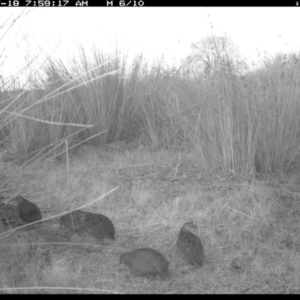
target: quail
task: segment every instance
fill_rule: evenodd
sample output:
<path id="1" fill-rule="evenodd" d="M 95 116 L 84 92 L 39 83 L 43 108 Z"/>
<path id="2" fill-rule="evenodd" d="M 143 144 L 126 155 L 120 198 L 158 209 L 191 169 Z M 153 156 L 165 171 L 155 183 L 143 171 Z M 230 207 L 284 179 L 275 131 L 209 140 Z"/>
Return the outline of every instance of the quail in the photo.
<path id="1" fill-rule="evenodd" d="M 181 228 L 177 241 L 176 246 L 177 244 L 177 249 L 182 258 L 188 263 L 194 266 L 199 267 L 203 266 L 205 254 L 204 256 L 204 248 L 202 243 L 199 237 L 193 233 L 193 231 L 198 228 L 192 223 L 194 222 L 186 222 Z"/>
<path id="2" fill-rule="evenodd" d="M 168 275 L 168 262 L 164 256 L 159 252 L 151 248 L 141 248 L 139 249 L 133 250 L 129 252 L 123 253 L 120 257 L 120 262 L 126 265 L 132 269 L 136 272 L 142 275 L 159 275 L 164 278 Z"/>
<path id="3" fill-rule="evenodd" d="M 115 229 L 113 224 L 111 220 L 106 216 L 101 214 L 86 212 L 84 222 L 84 226 L 87 233 L 92 236 L 98 240 L 102 241 L 105 239 L 115 240 Z"/>
<path id="4" fill-rule="evenodd" d="M 2 212 L 2 220 L 5 224 L 9 223 L 13 227 L 27 224 L 38 221 L 42 219 L 42 214 L 40 208 L 35 204 L 27 200 L 21 196 L 17 196 L 8 203 L 6 204 L 2 203 L 0 209 Z"/>
<path id="5" fill-rule="evenodd" d="M 17 211 L 19 212 L 19 216 L 22 222 L 23 221 L 25 223 L 31 223 L 42 219 L 42 214 L 40 208 L 35 204 L 27 200 L 21 196 L 18 196 L 11 201 L 17 201 Z"/>
<path id="6" fill-rule="evenodd" d="M 74 232 L 80 232 L 84 230 L 84 222 L 86 214 L 87 213 L 81 210 L 76 210 L 64 215 L 60 218 L 60 224 L 61 228 L 63 226 L 68 229 Z"/>
<path id="7" fill-rule="evenodd" d="M 5 225 L 9 225 L 13 227 L 14 227 L 18 226 L 19 218 L 19 217 L 15 208 L 11 205 L 1 203 L 0 207 L 0 211 L 1 223 Z"/>

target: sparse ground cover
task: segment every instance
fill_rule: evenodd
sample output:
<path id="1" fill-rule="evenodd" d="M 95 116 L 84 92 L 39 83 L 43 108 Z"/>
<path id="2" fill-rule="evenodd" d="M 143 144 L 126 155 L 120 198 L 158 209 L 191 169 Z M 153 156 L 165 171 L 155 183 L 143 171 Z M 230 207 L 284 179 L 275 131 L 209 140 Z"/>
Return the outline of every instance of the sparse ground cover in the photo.
<path id="1" fill-rule="evenodd" d="M 23 172 L 21 177 L 13 182 L 23 195 L 40 206 L 45 218 L 86 205 L 85 210 L 102 213 L 110 217 L 116 227 L 116 240 L 106 245 L 76 235 L 67 239 L 60 231 L 57 218 L 43 223 L 40 228 L 32 231 L 17 230 L 6 234 L 3 228 L 1 234 L 0 275 L 2 292 L 39 293 L 57 292 L 64 293 L 234 293 L 299 293 L 300 248 L 299 237 L 300 208 L 297 200 L 299 175 L 260 179 L 239 177 L 231 178 L 222 178 L 213 172 L 204 176 L 201 172 L 201 163 L 194 152 L 182 154 L 168 151 L 153 152 L 142 149 L 128 151 L 121 144 L 118 149 L 83 146 L 69 161 L 68 174 L 65 161 L 44 163 Z M 165 281 L 155 278 L 138 276 L 125 266 L 119 264 L 119 257 L 121 253 L 140 247 L 151 247 L 163 253 L 169 261 L 170 275 Z M 176 254 L 175 245 L 180 227 L 186 220 L 192 220 L 198 225 L 198 233 L 204 244 L 206 257 L 204 266 L 198 270 L 189 266 Z M 16 173 L 19 167 L 3 161 L 1 166 L 9 174 Z M 117 190 L 89 206 L 90 202 L 118 186 Z"/>

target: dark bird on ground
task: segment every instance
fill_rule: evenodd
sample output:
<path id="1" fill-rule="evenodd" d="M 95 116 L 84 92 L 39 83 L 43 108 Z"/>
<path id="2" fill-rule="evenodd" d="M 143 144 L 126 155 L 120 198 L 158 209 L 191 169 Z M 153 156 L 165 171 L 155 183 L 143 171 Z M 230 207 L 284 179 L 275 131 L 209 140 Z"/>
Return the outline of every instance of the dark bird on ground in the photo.
<path id="1" fill-rule="evenodd" d="M 63 226 L 68 229 L 74 232 L 80 232 L 84 230 L 85 229 L 84 224 L 85 218 L 87 213 L 81 210 L 76 210 L 62 216 L 60 219 L 60 226 Z"/>
<path id="2" fill-rule="evenodd" d="M 101 214 L 86 212 L 85 218 L 84 221 L 84 226 L 87 233 L 102 242 L 105 239 L 114 240 L 115 238 L 115 229 L 113 224 L 111 220 L 106 216 Z"/>
<path id="3" fill-rule="evenodd" d="M 1 203 L 0 207 L 0 211 L 1 223 L 5 225 L 9 225 L 14 228 L 15 227 L 17 227 L 19 222 L 19 218 L 18 214 L 16 210 L 13 206 L 2 203 Z"/>
<path id="4" fill-rule="evenodd" d="M 40 208 L 35 204 L 27 200 L 21 196 L 18 196 L 6 203 L 1 203 L 0 207 L 1 215 L 1 219 L 2 223 L 15 227 L 20 226 L 38 221 L 42 219 L 42 214 Z"/>
<path id="5" fill-rule="evenodd" d="M 149 248 L 142 248 L 123 253 L 120 257 L 120 262 L 126 265 L 141 275 L 159 275 L 164 278 L 168 276 L 168 262 L 166 258 L 159 252 L 153 249 Z"/>
<path id="6" fill-rule="evenodd" d="M 101 242 L 106 239 L 114 240 L 115 236 L 115 230 L 114 226 L 112 222 L 109 218 L 104 215 L 100 214 L 87 212 L 80 210 L 76 210 L 64 215 L 60 219 L 60 225 L 63 226 L 76 233 L 85 235 L 86 234 L 95 238 Z"/>
<path id="7" fill-rule="evenodd" d="M 177 249 L 181 257 L 188 263 L 194 266 L 199 267 L 203 266 L 205 254 L 204 256 L 204 248 L 202 243 L 200 239 L 194 232 L 197 228 L 193 223 L 194 222 L 186 222 L 181 228 L 177 241 L 176 246 L 177 244 Z"/>

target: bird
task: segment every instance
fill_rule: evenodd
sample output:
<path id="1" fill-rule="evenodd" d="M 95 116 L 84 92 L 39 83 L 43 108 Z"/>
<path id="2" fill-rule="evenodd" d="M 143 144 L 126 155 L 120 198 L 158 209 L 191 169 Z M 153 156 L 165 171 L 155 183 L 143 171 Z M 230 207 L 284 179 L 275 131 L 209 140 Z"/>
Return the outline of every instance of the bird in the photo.
<path id="1" fill-rule="evenodd" d="M 84 227 L 87 233 L 98 240 L 102 241 L 101 242 L 105 239 L 114 240 L 115 238 L 115 229 L 113 224 L 111 220 L 106 216 L 102 214 L 86 212 L 85 214 L 84 223 Z"/>
<path id="2" fill-rule="evenodd" d="M 204 254 L 204 248 L 202 243 L 199 237 L 193 233 L 197 228 L 194 224 L 193 222 L 188 222 L 182 225 L 176 244 L 177 248 L 177 249 L 181 257 L 188 263 L 194 266 L 198 267 L 202 267 L 204 262 L 205 255 Z"/>
<path id="3" fill-rule="evenodd" d="M 101 241 L 107 239 L 114 240 L 115 236 L 115 230 L 114 226 L 112 222 L 109 218 L 102 214 L 86 212 L 81 210 L 76 210 L 64 215 L 60 219 L 60 225 L 70 230 L 74 233 L 86 235 L 86 234 L 95 238 Z"/>
<path id="4" fill-rule="evenodd" d="M 26 199 L 21 196 L 17 196 L 8 202 L 7 204 L 1 203 L 0 208 L 2 212 L 2 222 L 7 225 L 10 225 L 14 227 L 31 223 L 38 221 L 42 219 L 42 214 L 40 208 L 35 204 Z"/>
<path id="5" fill-rule="evenodd" d="M 84 222 L 86 214 L 87 213 L 81 210 L 76 210 L 62 216 L 60 219 L 60 226 L 63 227 L 64 227 L 74 232 L 80 232 L 84 230 Z"/>
<path id="6" fill-rule="evenodd" d="M 14 207 L 13 206 L 2 203 L 1 202 L 0 209 L 1 223 L 5 225 L 9 225 L 13 227 L 17 227 L 18 221 L 18 215 Z"/>
<path id="7" fill-rule="evenodd" d="M 163 278 L 167 277 L 168 273 L 168 262 L 164 255 L 157 251 L 151 248 L 140 248 L 121 254 L 120 258 L 120 262 L 126 265 L 136 272 L 141 275 L 158 275 Z"/>
<path id="8" fill-rule="evenodd" d="M 17 196 L 17 197 L 12 200 L 12 201 L 17 203 L 16 206 L 19 213 L 19 216 L 22 222 L 27 223 L 31 223 L 42 219 L 42 214 L 40 208 L 35 204 L 27 200 L 21 196 Z"/>

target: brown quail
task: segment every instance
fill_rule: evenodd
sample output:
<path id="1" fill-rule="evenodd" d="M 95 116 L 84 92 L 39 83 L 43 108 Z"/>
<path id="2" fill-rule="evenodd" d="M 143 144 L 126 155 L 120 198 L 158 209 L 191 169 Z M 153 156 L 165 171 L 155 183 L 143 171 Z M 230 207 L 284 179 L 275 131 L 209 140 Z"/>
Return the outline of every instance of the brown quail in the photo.
<path id="1" fill-rule="evenodd" d="M 84 230 L 84 221 L 86 213 L 87 212 L 85 212 L 81 210 L 76 210 L 64 215 L 60 218 L 60 224 L 61 228 L 62 226 L 74 232 L 79 232 Z"/>
<path id="2" fill-rule="evenodd" d="M 42 214 L 40 208 L 35 204 L 27 200 L 21 196 L 18 196 L 11 201 L 15 201 L 17 204 L 17 211 L 19 212 L 19 216 L 21 220 L 25 223 L 31 223 L 42 219 Z"/>
<path id="3" fill-rule="evenodd" d="M 104 215 L 95 213 L 86 212 L 84 221 L 84 225 L 86 232 L 95 238 L 101 241 L 105 239 L 115 240 L 115 230 L 114 226 L 112 222 L 109 218 Z"/>
<path id="4" fill-rule="evenodd" d="M 120 263 L 123 263 L 138 273 L 142 275 L 159 275 L 162 277 L 166 277 L 168 274 L 168 262 L 164 256 L 159 252 L 153 249 L 149 248 L 142 248 L 123 253 L 120 257 Z"/>
<path id="5" fill-rule="evenodd" d="M 182 258 L 188 263 L 192 265 L 197 267 L 201 267 L 203 265 L 204 261 L 204 250 L 203 245 L 199 237 L 192 232 L 193 231 L 197 228 L 192 222 L 187 222 L 182 226 L 176 243 L 178 251 Z"/>
<path id="6" fill-rule="evenodd" d="M 0 209 L 1 223 L 5 225 L 9 225 L 12 227 L 18 227 L 19 217 L 16 210 L 13 206 L 2 203 L 0 206 Z"/>
<path id="7" fill-rule="evenodd" d="M 27 200 L 21 196 L 18 196 L 13 199 L 7 204 L 1 204 L 1 208 L 3 217 L 5 219 L 4 223 L 9 223 L 12 227 L 28 224 L 42 219 L 42 214 L 40 208 L 35 204 Z"/>

